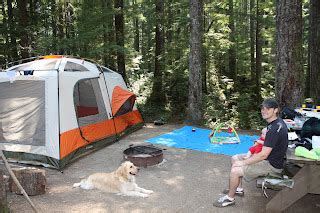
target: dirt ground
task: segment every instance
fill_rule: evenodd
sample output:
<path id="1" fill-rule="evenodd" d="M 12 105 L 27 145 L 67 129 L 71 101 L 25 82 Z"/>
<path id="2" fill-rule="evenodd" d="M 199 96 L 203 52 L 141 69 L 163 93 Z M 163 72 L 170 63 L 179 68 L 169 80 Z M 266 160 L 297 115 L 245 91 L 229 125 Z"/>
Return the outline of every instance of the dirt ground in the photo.
<path id="1" fill-rule="evenodd" d="M 138 185 L 144 188 L 154 190 L 154 194 L 147 198 L 126 197 L 94 190 L 85 191 L 79 188 L 73 189 L 72 184 L 95 172 L 111 172 L 119 166 L 123 159 L 123 151 L 131 145 L 146 144 L 146 139 L 168 132 L 180 127 L 182 125 L 171 125 L 155 126 L 148 123 L 144 128 L 129 135 L 117 142 L 78 160 L 66 168 L 62 174 L 56 170 L 46 168 L 47 188 L 46 194 L 30 197 L 40 212 L 132 212 L 136 213 L 145 212 L 180 212 L 187 213 L 204 212 L 264 212 L 265 205 L 269 199 L 264 198 L 254 182 L 244 184 L 245 190 L 245 196 L 236 198 L 236 205 L 221 209 L 212 206 L 212 201 L 220 196 L 222 191 L 228 184 L 228 176 L 230 168 L 230 157 L 226 156 L 189 150 L 158 146 L 165 149 L 164 154 L 165 160 L 162 164 L 141 169 L 137 179 Z M 307 195 L 290 207 L 286 212 L 320 212 L 320 195 Z M 8 192 L 8 201 L 12 212 L 32 212 L 31 207 L 23 196 Z M 275 195 L 276 191 L 268 190 L 268 194 L 271 198 Z"/>

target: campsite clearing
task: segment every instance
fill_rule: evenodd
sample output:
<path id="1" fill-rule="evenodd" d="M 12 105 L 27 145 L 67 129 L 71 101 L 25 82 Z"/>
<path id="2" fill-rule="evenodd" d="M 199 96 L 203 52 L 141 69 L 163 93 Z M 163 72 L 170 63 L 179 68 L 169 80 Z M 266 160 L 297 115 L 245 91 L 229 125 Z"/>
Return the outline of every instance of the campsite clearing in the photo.
<path id="1" fill-rule="evenodd" d="M 184 212 L 204 212 L 262 212 L 267 202 L 275 195 L 276 191 L 268 190 L 269 199 L 264 198 L 261 194 L 261 190 L 257 188 L 255 182 L 248 183 L 244 185 L 246 192 L 244 197 L 237 197 L 235 206 L 219 209 L 213 207 L 212 203 L 221 193 L 228 183 L 228 177 L 230 166 L 230 157 L 226 156 L 190 150 L 159 146 L 166 149 L 164 153 L 165 162 L 160 165 L 142 168 L 137 178 L 137 182 L 141 187 L 153 190 L 155 193 L 148 198 L 125 197 L 106 193 L 96 190 L 85 191 L 81 189 L 72 189 L 72 184 L 95 172 L 109 172 L 118 167 L 123 158 L 123 152 L 131 144 L 135 145 L 146 144 L 145 140 L 152 137 L 169 132 L 183 125 L 171 125 L 155 126 L 148 123 L 144 128 L 125 137 L 119 141 L 84 157 L 66 167 L 63 173 L 52 169 L 46 169 L 48 188 L 46 194 L 30 197 L 40 212 Z M 319 195 L 307 195 L 286 210 L 286 212 L 320 212 L 320 202 Z M 8 200 L 10 208 L 15 212 L 32 212 L 31 208 L 23 196 L 8 193 Z"/>

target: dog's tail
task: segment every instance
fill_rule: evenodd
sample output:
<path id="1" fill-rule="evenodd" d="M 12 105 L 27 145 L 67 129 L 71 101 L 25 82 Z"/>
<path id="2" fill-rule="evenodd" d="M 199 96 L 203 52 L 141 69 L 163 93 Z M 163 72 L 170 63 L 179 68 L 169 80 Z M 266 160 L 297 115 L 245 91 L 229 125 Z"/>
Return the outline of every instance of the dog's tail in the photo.
<path id="1" fill-rule="evenodd" d="M 82 182 L 77 182 L 79 183 L 74 183 L 72 188 L 75 188 L 80 187 Z"/>
<path id="2" fill-rule="evenodd" d="M 77 183 L 75 183 L 73 184 L 73 188 L 75 188 L 79 187 L 83 189 L 90 190 L 88 189 L 93 189 L 94 187 L 91 183 L 91 182 L 86 179 L 85 179 L 81 180 L 81 182 Z"/>
<path id="3" fill-rule="evenodd" d="M 82 189 L 82 184 L 83 186 L 84 182 L 86 182 L 86 179 L 82 179 L 80 182 L 76 183 L 74 183 L 72 188 L 74 188 L 81 187 Z"/>

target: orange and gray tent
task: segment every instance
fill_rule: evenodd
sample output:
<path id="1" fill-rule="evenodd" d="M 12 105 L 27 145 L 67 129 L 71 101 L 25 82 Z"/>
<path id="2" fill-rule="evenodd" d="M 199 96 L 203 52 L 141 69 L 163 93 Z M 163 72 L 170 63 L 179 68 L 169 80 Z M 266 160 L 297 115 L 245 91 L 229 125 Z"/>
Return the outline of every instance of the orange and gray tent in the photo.
<path id="1" fill-rule="evenodd" d="M 61 169 L 73 160 L 88 152 L 105 146 L 116 141 L 121 136 L 142 127 L 143 120 L 135 105 L 136 96 L 128 90 L 121 75 L 103 66 L 81 59 L 72 58 L 65 56 L 43 56 L 22 64 L 15 65 L 0 73 L 0 148 L 10 160 L 17 162 L 37 164 Z"/>

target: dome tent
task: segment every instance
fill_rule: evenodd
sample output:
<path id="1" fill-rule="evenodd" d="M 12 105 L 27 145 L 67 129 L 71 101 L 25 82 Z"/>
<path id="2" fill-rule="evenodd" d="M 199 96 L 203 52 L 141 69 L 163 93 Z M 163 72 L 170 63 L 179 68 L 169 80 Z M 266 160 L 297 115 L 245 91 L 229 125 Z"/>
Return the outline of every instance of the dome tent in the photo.
<path id="1" fill-rule="evenodd" d="M 97 149 L 116 141 L 118 137 L 126 134 L 142 126 L 143 120 L 135 105 L 135 95 L 129 92 L 121 75 L 109 69 L 88 61 L 59 55 L 60 56 L 45 56 L 36 58 L 29 62 L 13 66 L 0 73 L 0 148 L 8 158 L 17 162 L 38 164 L 61 169 L 73 160 L 89 151 Z M 124 100 L 112 101 L 113 96 Z M 129 107 L 122 107 L 121 104 L 128 105 L 129 101 Z M 120 92 L 128 95 L 117 95 Z M 122 110 L 119 114 L 117 110 Z"/>

